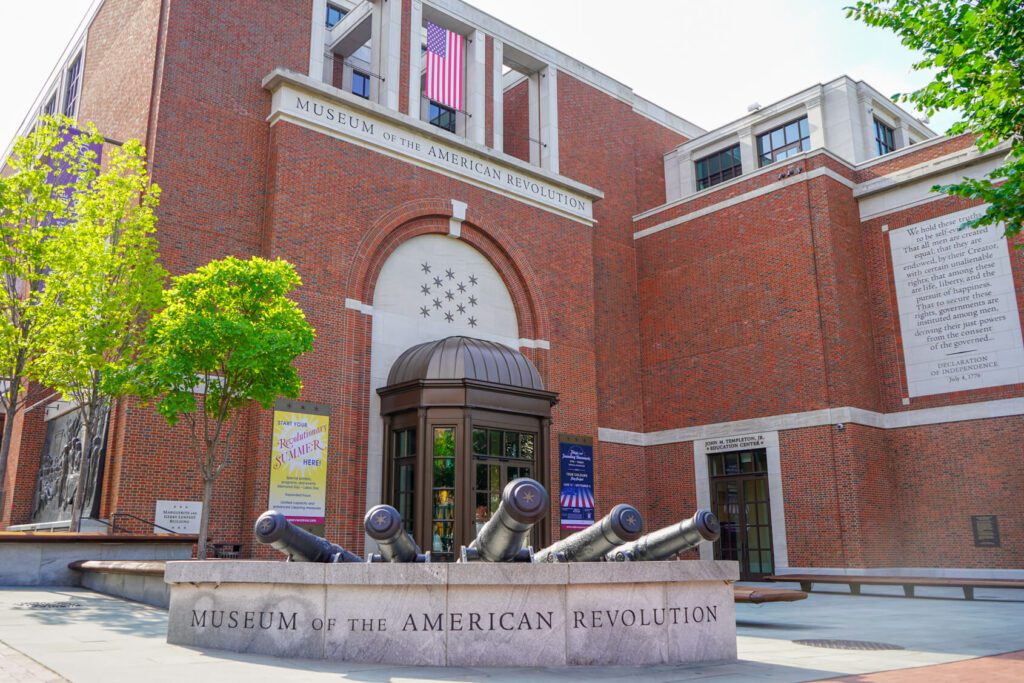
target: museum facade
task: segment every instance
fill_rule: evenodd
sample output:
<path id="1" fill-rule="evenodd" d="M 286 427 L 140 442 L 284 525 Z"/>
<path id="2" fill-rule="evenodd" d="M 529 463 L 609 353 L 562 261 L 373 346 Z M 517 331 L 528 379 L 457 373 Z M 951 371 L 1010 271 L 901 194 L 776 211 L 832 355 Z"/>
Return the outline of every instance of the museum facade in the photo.
<path id="1" fill-rule="evenodd" d="M 959 231 L 980 206 L 931 192 L 932 185 L 983 175 L 999 165 L 1005 147 L 980 153 L 969 136 L 942 137 L 867 84 L 844 76 L 811 87 L 709 132 L 639 97 L 628 87 L 459 0 L 279 0 L 236 4 L 201 0 L 101 0 L 46 83 L 21 132 L 43 113 L 62 112 L 96 125 L 111 145 L 135 137 L 147 146 L 151 176 L 162 188 L 158 233 L 163 263 L 175 275 L 228 255 L 287 259 L 303 278 L 295 297 L 318 333 L 313 351 L 296 361 L 305 384 L 299 399 L 247 410 L 234 434 L 235 463 L 217 481 L 210 532 L 223 555 L 269 556 L 254 544 L 251 525 L 272 505 L 355 552 L 364 552 L 363 513 L 379 501 L 395 505 L 423 548 L 449 560 L 492 512 L 502 485 L 522 475 L 541 480 L 552 497 L 551 524 L 535 534 L 538 546 L 585 526 L 621 501 L 636 505 L 651 530 L 710 507 L 723 521 L 723 537 L 700 555 L 738 560 L 744 578 L 804 570 L 1024 577 L 1024 346 L 1021 340 L 1024 264 L 997 230 Z M 150 409 L 122 399 L 112 408 L 90 496 L 91 517 L 135 531 L 190 528 L 201 492 L 183 428 L 169 427 Z M 0 520 L 2 528 L 57 528 L 66 523 L 69 479 L 81 450 L 74 406 L 57 399 L 17 415 Z M 438 52 L 434 36 L 447 36 L 458 100 L 438 94 L 427 64 Z"/>

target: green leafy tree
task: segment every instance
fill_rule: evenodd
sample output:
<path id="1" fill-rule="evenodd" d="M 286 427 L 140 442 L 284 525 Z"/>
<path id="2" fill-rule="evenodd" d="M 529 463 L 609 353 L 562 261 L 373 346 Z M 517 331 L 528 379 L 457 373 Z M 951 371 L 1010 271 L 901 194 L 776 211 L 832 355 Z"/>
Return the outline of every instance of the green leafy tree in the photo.
<path id="1" fill-rule="evenodd" d="M 79 531 L 87 484 L 92 481 L 99 463 L 91 457 L 112 398 L 123 395 L 128 389 L 125 370 L 136 363 L 144 343 L 145 324 L 161 302 L 163 284 L 167 274 L 159 264 L 155 230 L 160 188 L 150 182 L 146 169 L 145 149 L 136 141 L 130 141 L 111 153 L 104 171 L 74 197 L 74 219 L 62 227 L 59 239 L 54 240 L 49 252 L 46 285 L 40 299 L 44 307 L 55 312 L 38 336 L 41 351 L 27 373 L 34 379 L 76 403 L 82 412 L 84 438 L 78 481 L 72 508 L 71 531 Z"/>
<path id="2" fill-rule="evenodd" d="M 916 91 L 895 96 L 898 100 L 911 103 L 930 115 L 943 108 L 962 111 L 963 120 L 953 125 L 949 134 L 974 133 L 980 150 L 988 150 L 1008 141 L 1009 149 L 1005 162 L 986 177 L 933 188 L 946 194 L 989 202 L 990 206 L 984 215 L 966 225 L 973 228 L 1005 222 L 1005 233 L 1008 238 L 1018 235 L 1024 224 L 1024 72 L 1024 4 L 1018 0 L 860 0 L 847 9 L 848 15 L 869 25 L 892 29 L 905 46 L 924 54 L 912 68 L 935 73 L 932 81 Z"/>
<path id="3" fill-rule="evenodd" d="M 209 263 L 192 273 L 173 278 L 172 288 L 165 293 L 165 308 L 154 316 L 148 331 L 148 356 L 136 369 L 137 391 L 144 398 L 156 401 L 157 410 L 172 425 L 183 419 L 189 427 L 194 460 L 203 483 L 203 501 L 198 552 L 200 560 L 205 558 L 214 481 L 232 462 L 230 439 L 244 407 L 253 401 L 269 409 L 279 396 L 297 398 L 303 384 L 292 363 L 296 357 L 312 348 L 314 333 L 299 306 L 286 295 L 302 282 L 291 264 L 282 260 L 271 261 L 255 257 L 245 261 L 230 257 Z"/>
<path id="4" fill-rule="evenodd" d="M 64 118 L 44 118 L 31 134 L 16 140 L 7 162 L 6 175 L 0 178 L 0 320 L 0 406 L 7 417 L 0 443 L 0 498 L 2 502 L 14 417 L 30 402 L 42 397 L 26 388 L 26 373 L 41 352 L 40 334 L 60 312 L 53 299 L 44 299 L 44 276 L 52 262 L 53 255 L 65 233 L 63 226 L 74 220 L 76 208 L 74 199 L 85 192 L 100 171 L 95 148 L 103 142 L 92 126 L 75 135 L 71 129 L 71 120 Z"/>

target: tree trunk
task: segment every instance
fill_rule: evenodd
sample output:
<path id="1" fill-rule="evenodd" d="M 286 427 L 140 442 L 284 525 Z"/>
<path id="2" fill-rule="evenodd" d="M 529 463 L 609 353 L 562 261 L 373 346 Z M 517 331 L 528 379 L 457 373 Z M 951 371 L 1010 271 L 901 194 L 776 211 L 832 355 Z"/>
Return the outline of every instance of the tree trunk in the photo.
<path id="1" fill-rule="evenodd" d="M 203 495 L 201 517 L 197 553 L 198 560 L 205 560 L 206 556 L 210 511 L 213 489 L 213 480 L 205 475 L 203 477 Z"/>
<path id="2" fill-rule="evenodd" d="M 7 401 L 8 409 L 5 417 L 3 433 L 0 442 L 0 518 L 3 514 L 3 509 L 6 498 L 6 473 L 14 421 L 18 390 L 20 383 L 20 377 L 16 377 L 11 380 L 8 390 L 8 397 Z"/>

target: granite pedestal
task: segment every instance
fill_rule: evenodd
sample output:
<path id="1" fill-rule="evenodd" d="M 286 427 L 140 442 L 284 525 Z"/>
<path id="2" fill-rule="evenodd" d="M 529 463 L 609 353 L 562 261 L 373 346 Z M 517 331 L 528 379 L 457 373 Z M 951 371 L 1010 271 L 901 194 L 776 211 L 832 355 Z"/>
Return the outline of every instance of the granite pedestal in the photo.
<path id="1" fill-rule="evenodd" d="M 625 563 L 536 564 L 323 564 L 245 561 L 168 562 L 165 578 L 171 589 L 168 643 L 279 656 L 406 665 L 481 666 L 623 665 L 736 660 L 736 628 L 732 584 L 738 577 L 737 563 L 692 561 Z"/>

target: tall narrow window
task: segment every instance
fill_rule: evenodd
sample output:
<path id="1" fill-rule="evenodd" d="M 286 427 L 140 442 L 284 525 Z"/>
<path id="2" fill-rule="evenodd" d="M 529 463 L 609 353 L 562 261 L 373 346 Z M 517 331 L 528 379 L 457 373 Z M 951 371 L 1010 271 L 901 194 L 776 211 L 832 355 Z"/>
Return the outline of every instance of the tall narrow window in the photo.
<path id="1" fill-rule="evenodd" d="M 456 132 L 456 114 L 455 110 L 431 101 L 429 108 L 429 123 L 453 133 Z"/>
<path id="2" fill-rule="evenodd" d="M 455 519 L 455 427 L 435 427 L 433 431 L 432 458 L 433 479 L 432 486 L 432 556 L 440 561 L 453 561 L 455 550 L 454 545 Z"/>
<path id="3" fill-rule="evenodd" d="M 63 113 L 67 116 L 72 117 L 76 116 L 81 76 L 82 56 L 80 52 L 74 59 L 67 70 Z"/>
<path id="4" fill-rule="evenodd" d="M 879 120 L 880 119 L 874 118 L 874 126 L 877 154 L 880 156 L 886 154 L 895 150 L 894 135 L 894 129 Z"/>
<path id="5" fill-rule="evenodd" d="M 339 23 L 346 16 L 347 11 L 341 8 L 328 3 L 326 11 L 326 25 L 328 29 L 332 28 Z"/>
<path id="6" fill-rule="evenodd" d="M 696 161 L 697 190 L 702 190 L 733 178 L 740 176 L 742 172 L 740 154 L 740 146 L 738 144 L 732 147 L 713 154 Z"/>
<path id="7" fill-rule="evenodd" d="M 414 523 L 415 519 L 414 508 L 416 450 L 416 429 L 402 429 L 393 431 L 394 476 L 392 480 L 394 484 L 393 499 L 400 515 L 405 529 L 410 533 L 414 533 Z"/>
<path id="8" fill-rule="evenodd" d="M 760 167 L 797 155 L 810 149 L 808 118 L 804 117 L 757 136 L 757 143 Z"/>
<path id="9" fill-rule="evenodd" d="M 354 70 L 352 76 L 352 93 L 365 99 L 369 99 L 370 95 L 370 83 L 369 76 L 362 72 Z"/>
<path id="10" fill-rule="evenodd" d="M 51 95 L 45 104 L 42 110 L 42 115 L 51 116 L 57 113 L 57 105 L 58 95 L 56 91 L 51 94 Z"/>

